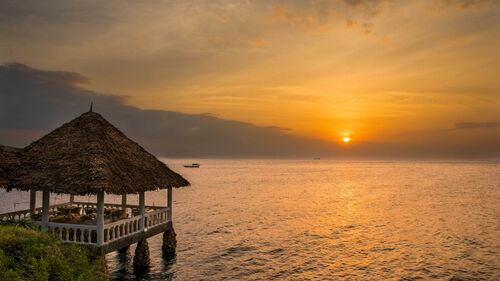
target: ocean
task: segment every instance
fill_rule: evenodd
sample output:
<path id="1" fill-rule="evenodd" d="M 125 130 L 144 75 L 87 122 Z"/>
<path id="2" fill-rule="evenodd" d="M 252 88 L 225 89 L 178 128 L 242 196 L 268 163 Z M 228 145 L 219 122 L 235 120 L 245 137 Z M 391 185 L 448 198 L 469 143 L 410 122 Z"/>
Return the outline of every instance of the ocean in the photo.
<path id="1" fill-rule="evenodd" d="M 190 180 L 191 186 L 174 190 L 174 227 L 177 234 L 177 255 L 173 258 L 163 257 L 161 251 L 162 239 L 161 235 L 148 239 L 152 264 L 148 271 L 135 272 L 132 266 L 134 246 L 120 254 L 116 252 L 106 256 L 112 280 L 448 280 L 454 276 L 466 280 L 500 280 L 500 162 L 331 161 L 265 160 L 196 160 L 202 167 L 198 169 L 188 169 L 181 166 L 195 160 L 165 159 L 166 164 Z M 147 204 L 166 205 L 166 190 L 146 193 Z M 3 202 L 7 196 L 15 197 L 22 205 L 28 194 L 2 192 Z M 120 202 L 120 196 L 107 196 L 107 201 Z M 130 202 L 137 202 L 137 197 L 131 197 Z"/>

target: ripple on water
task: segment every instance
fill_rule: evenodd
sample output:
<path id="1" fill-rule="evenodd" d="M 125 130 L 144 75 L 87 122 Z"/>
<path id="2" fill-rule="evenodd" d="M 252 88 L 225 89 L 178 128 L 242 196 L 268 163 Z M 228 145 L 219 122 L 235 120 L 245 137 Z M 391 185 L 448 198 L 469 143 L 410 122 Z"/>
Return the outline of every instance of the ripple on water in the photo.
<path id="1" fill-rule="evenodd" d="M 233 247 L 230 247 L 225 250 L 224 250 L 222 254 L 220 254 L 220 257 L 231 256 L 241 256 L 247 254 L 247 252 L 256 250 L 256 248 L 251 246 L 237 246 Z"/>
<path id="2" fill-rule="evenodd" d="M 131 268 L 132 247 L 126 256 L 108 255 L 112 280 L 224 280 L 447 280 L 454 276 L 463 280 L 500 280 L 500 214 L 498 205 L 500 201 L 500 165 L 477 163 L 376 162 L 304 161 L 253 161 L 205 160 L 202 169 L 182 170 L 193 186 L 174 190 L 174 225 L 177 233 L 178 249 L 175 259 L 167 261 L 161 254 L 161 237 L 149 239 L 153 263 L 148 272 L 138 276 Z M 156 196 L 145 196 L 149 204 L 164 204 L 165 195 L 163 191 Z M 182 162 L 168 161 L 174 167 Z"/>

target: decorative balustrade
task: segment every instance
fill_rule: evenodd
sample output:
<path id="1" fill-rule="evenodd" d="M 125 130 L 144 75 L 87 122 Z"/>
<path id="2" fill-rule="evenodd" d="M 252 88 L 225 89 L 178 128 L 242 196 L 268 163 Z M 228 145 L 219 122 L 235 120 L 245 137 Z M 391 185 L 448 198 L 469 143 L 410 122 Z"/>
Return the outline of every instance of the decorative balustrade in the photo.
<path id="1" fill-rule="evenodd" d="M 94 225 L 74 224 L 49 222 L 46 226 L 48 232 L 54 235 L 59 238 L 64 242 L 68 243 L 85 244 L 96 244 L 96 226 Z M 38 221 L 35 223 L 42 229 L 42 223 Z"/>
<path id="2" fill-rule="evenodd" d="M 104 244 L 109 243 L 113 241 L 121 238 L 126 237 L 141 231 L 141 222 L 142 216 L 136 216 L 131 218 L 117 221 L 116 222 L 110 223 L 104 225 Z"/>
<path id="3" fill-rule="evenodd" d="M 92 208 L 96 209 L 97 207 L 97 203 L 89 202 L 74 202 L 73 204 L 74 206 L 81 207 L 83 213 L 86 207 L 87 208 Z M 105 203 L 104 206 L 107 209 L 122 209 L 122 205 L 121 204 L 111 203 Z M 156 210 L 165 208 L 162 206 L 146 206 L 144 207 L 148 209 L 152 209 Z M 135 209 L 139 208 L 139 206 L 137 205 L 132 205 L 128 204 L 127 203 L 126 208 Z"/>
<path id="4" fill-rule="evenodd" d="M 72 204 L 76 206 L 85 208 L 86 207 L 91 207 L 95 208 L 97 207 L 97 203 L 91 202 L 73 202 Z M 121 209 L 122 205 L 123 204 L 111 203 L 105 203 L 104 206 L 106 208 L 112 208 Z M 161 206 L 145 206 L 146 208 L 153 209 L 162 209 L 165 207 Z M 140 206 L 136 205 L 127 204 L 126 207 L 129 208 L 137 208 Z"/>
<path id="5" fill-rule="evenodd" d="M 141 215 L 135 216 L 127 219 L 123 219 L 110 223 L 104 224 L 103 233 L 104 231 L 104 244 L 112 242 L 155 227 L 168 222 L 170 209 L 164 207 L 146 206 L 147 209 L 154 210 L 144 214 L 144 218 Z M 63 242 L 81 244 L 91 244 L 96 245 L 97 241 L 97 225 L 76 224 L 48 222 L 45 226 L 49 232 L 60 238 Z M 14 220 L 27 219 L 31 217 L 30 210 L 22 210 L 20 211 L 0 214 L 0 220 Z M 73 206 L 81 207 L 82 210 L 87 207 L 96 208 L 98 204 L 87 202 L 74 202 Z M 56 212 L 58 207 L 69 205 L 71 203 L 64 203 L 50 206 L 49 213 Z M 122 204 L 105 204 L 105 208 L 121 209 Z M 42 213 L 42 208 L 38 208 L 34 211 L 37 215 Z M 128 208 L 137 208 L 140 206 L 134 205 L 127 205 Z M 42 223 L 39 221 L 34 222 L 42 229 Z M 144 219 L 144 229 L 141 221 Z"/>
<path id="6" fill-rule="evenodd" d="M 112 223 L 104 224 L 104 244 L 109 243 L 118 239 L 129 236 L 138 232 L 142 231 L 142 216 L 138 215 L 128 219 L 120 220 Z M 150 212 L 149 212 L 144 215 L 145 221 L 145 230 L 151 228 L 160 224 L 168 222 L 168 216 L 169 208 L 163 208 Z"/>
<path id="7" fill-rule="evenodd" d="M 27 210 L 22 210 L 6 213 L 0 214 L 0 221 L 13 220 L 20 220 L 27 219 L 31 218 L 31 212 L 28 208 Z M 71 204 L 69 203 L 61 203 L 63 204 L 58 204 L 50 206 L 49 211 L 49 213 L 56 212 L 57 208 L 63 206 Z M 41 214 L 42 212 L 42 208 L 40 207 L 35 209 L 35 214 Z"/>
<path id="8" fill-rule="evenodd" d="M 20 220 L 27 219 L 31 217 L 31 213 L 30 210 L 21 210 L 19 211 L 12 212 L 1 214 L 0 215 L 0 221 L 15 220 Z"/>
<path id="9" fill-rule="evenodd" d="M 146 229 L 149 228 L 153 227 L 159 224 L 162 224 L 168 222 L 168 218 L 169 208 L 161 208 L 163 209 L 158 209 L 152 212 L 149 212 L 145 214 L 145 225 Z"/>

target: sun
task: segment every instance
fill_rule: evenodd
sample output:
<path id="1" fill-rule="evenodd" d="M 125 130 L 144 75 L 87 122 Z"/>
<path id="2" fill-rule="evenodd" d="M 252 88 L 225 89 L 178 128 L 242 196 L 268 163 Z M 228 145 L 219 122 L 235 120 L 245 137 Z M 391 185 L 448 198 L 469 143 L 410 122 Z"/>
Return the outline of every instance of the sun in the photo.
<path id="1" fill-rule="evenodd" d="M 342 140 L 343 140 L 344 143 L 349 143 L 351 140 L 351 138 L 347 136 L 344 136 Z"/>

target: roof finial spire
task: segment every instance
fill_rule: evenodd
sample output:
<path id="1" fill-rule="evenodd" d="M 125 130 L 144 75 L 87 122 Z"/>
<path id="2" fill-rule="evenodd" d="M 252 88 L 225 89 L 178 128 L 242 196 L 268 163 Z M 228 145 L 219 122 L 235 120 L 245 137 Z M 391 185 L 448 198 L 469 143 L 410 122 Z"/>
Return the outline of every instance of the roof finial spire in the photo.
<path id="1" fill-rule="evenodd" d="M 89 112 L 93 112 L 93 102 L 91 102 L 90 108 Z"/>

